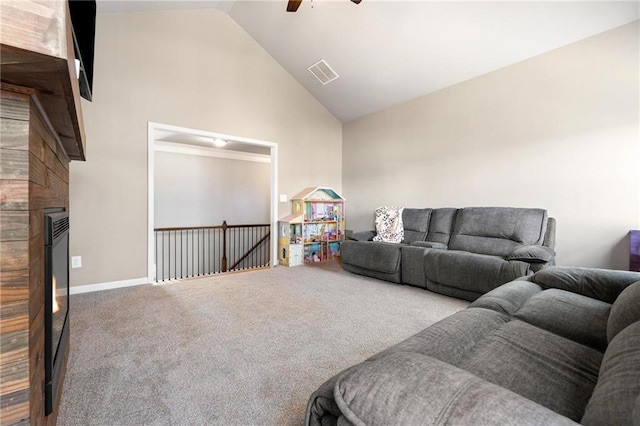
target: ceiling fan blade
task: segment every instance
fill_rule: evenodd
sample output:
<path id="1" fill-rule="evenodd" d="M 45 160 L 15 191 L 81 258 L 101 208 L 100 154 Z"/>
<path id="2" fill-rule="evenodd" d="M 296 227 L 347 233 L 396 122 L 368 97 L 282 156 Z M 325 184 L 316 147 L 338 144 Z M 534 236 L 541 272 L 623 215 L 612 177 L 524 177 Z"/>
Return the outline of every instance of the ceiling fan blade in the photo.
<path id="1" fill-rule="evenodd" d="M 362 0 L 351 0 L 352 2 L 356 4 L 360 4 Z"/>
<path id="2" fill-rule="evenodd" d="M 289 0 L 287 6 L 287 12 L 296 12 L 300 5 L 302 1 L 303 0 Z"/>

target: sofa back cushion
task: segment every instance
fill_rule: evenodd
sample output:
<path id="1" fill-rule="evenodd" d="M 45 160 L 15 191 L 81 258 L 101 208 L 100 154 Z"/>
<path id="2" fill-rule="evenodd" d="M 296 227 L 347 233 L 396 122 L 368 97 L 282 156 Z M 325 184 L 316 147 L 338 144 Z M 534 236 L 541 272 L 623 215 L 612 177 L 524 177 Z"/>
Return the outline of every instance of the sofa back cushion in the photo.
<path id="1" fill-rule="evenodd" d="M 441 208 L 432 210 L 426 241 L 440 243 L 448 245 L 455 221 L 456 214 L 458 210 L 457 208 Z"/>
<path id="2" fill-rule="evenodd" d="M 639 280 L 640 276 L 638 272 L 577 267 L 562 267 L 554 266 L 539 271 L 532 277 L 532 281 L 544 288 L 557 288 L 600 300 L 612 304 L 616 301 L 621 292 L 631 284 Z"/>
<path id="3" fill-rule="evenodd" d="M 412 208 L 403 208 L 402 218 L 404 227 L 404 238 L 403 243 L 410 244 L 416 241 L 424 241 L 426 238 L 432 212 L 431 208 L 418 209 Z"/>
<path id="4" fill-rule="evenodd" d="M 546 230 L 548 217 L 546 210 L 529 208 L 487 207 L 472 207 L 458 210 L 453 233 L 450 240 L 449 249 L 505 257 L 519 247 L 527 245 L 542 244 Z"/>
<path id="5" fill-rule="evenodd" d="M 564 290 L 554 289 L 547 289 L 532 296 L 519 310 L 514 313 L 514 317 L 540 328 L 573 341 L 604 352 L 607 346 L 607 324 L 611 309 L 611 304 Z"/>
<path id="6" fill-rule="evenodd" d="M 640 320 L 640 280 L 630 285 L 622 291 L 612 306 L 607 325 L 607 338 L 610 343 L 614 337 L 628 326 Z"/>
<path id="7" fill-rule="evenodd" d="M 640 321 L 636 321 L 617 334 L 610 343 L 604 355 L 600 368 L 598 381 L 587 405 L 581 421 L 582 425 L 637 425 L 640 418 L 640 360 Z"/>

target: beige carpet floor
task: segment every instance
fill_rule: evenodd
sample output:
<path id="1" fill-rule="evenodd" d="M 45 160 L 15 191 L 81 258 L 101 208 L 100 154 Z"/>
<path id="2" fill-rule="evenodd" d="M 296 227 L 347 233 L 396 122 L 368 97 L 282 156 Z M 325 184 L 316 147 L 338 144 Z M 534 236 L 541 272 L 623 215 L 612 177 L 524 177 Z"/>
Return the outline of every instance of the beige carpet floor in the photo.
<path id="1" fill-rule="evenodd" d="M 323 382 L 340 371 L 414 334 L 429 325 L 466 307 L 466 302 L 416 288 L 389 283 L 344 272 L 336 261 L 319 266 L 283 267 L 197 279 L 162 285 L 147 285 L 72 296 L 70 302 L 71 348 L 58 421 L 59 426 L 84 425 L 302 425 L 308 396 Z"/>

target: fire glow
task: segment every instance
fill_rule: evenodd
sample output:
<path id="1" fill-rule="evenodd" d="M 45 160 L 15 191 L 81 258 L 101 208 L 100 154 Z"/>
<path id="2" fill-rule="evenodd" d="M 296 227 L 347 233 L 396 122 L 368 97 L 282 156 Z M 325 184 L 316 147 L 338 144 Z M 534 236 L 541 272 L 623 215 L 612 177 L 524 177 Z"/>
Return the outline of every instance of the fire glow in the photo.
<path id="1" fill-rule="evenodd" d="M 52 280 L 52 288 L 53 286 L 52 293 L 53 294 L 52 301 L 52 313 L 57 313 L 60 309 L 59 305 L 57 301 L 57 288 L 56 290 L 57 285 L 56 281 L 56 277 L 54 276 Z"/>

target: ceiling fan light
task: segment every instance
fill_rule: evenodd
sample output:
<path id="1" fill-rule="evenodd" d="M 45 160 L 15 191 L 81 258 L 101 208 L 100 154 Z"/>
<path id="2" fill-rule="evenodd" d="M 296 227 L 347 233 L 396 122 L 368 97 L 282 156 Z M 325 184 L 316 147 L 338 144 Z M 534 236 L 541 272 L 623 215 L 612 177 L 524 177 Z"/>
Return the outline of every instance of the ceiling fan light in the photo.
<path id="1" fill-rule="evenodd" d="M 219 138 L 215 138 L 213 141 L 214 146 L 221 148 L 222 147 L 226 146 L 227 142 L 227 141 L 224 140 Z"/>
<path id="2" fill-rule="evenodd" d="M 303 0 L 289 0 L 287 6 L 287 12 L 296 12 L 298 9 L 302 1 Z"/>

